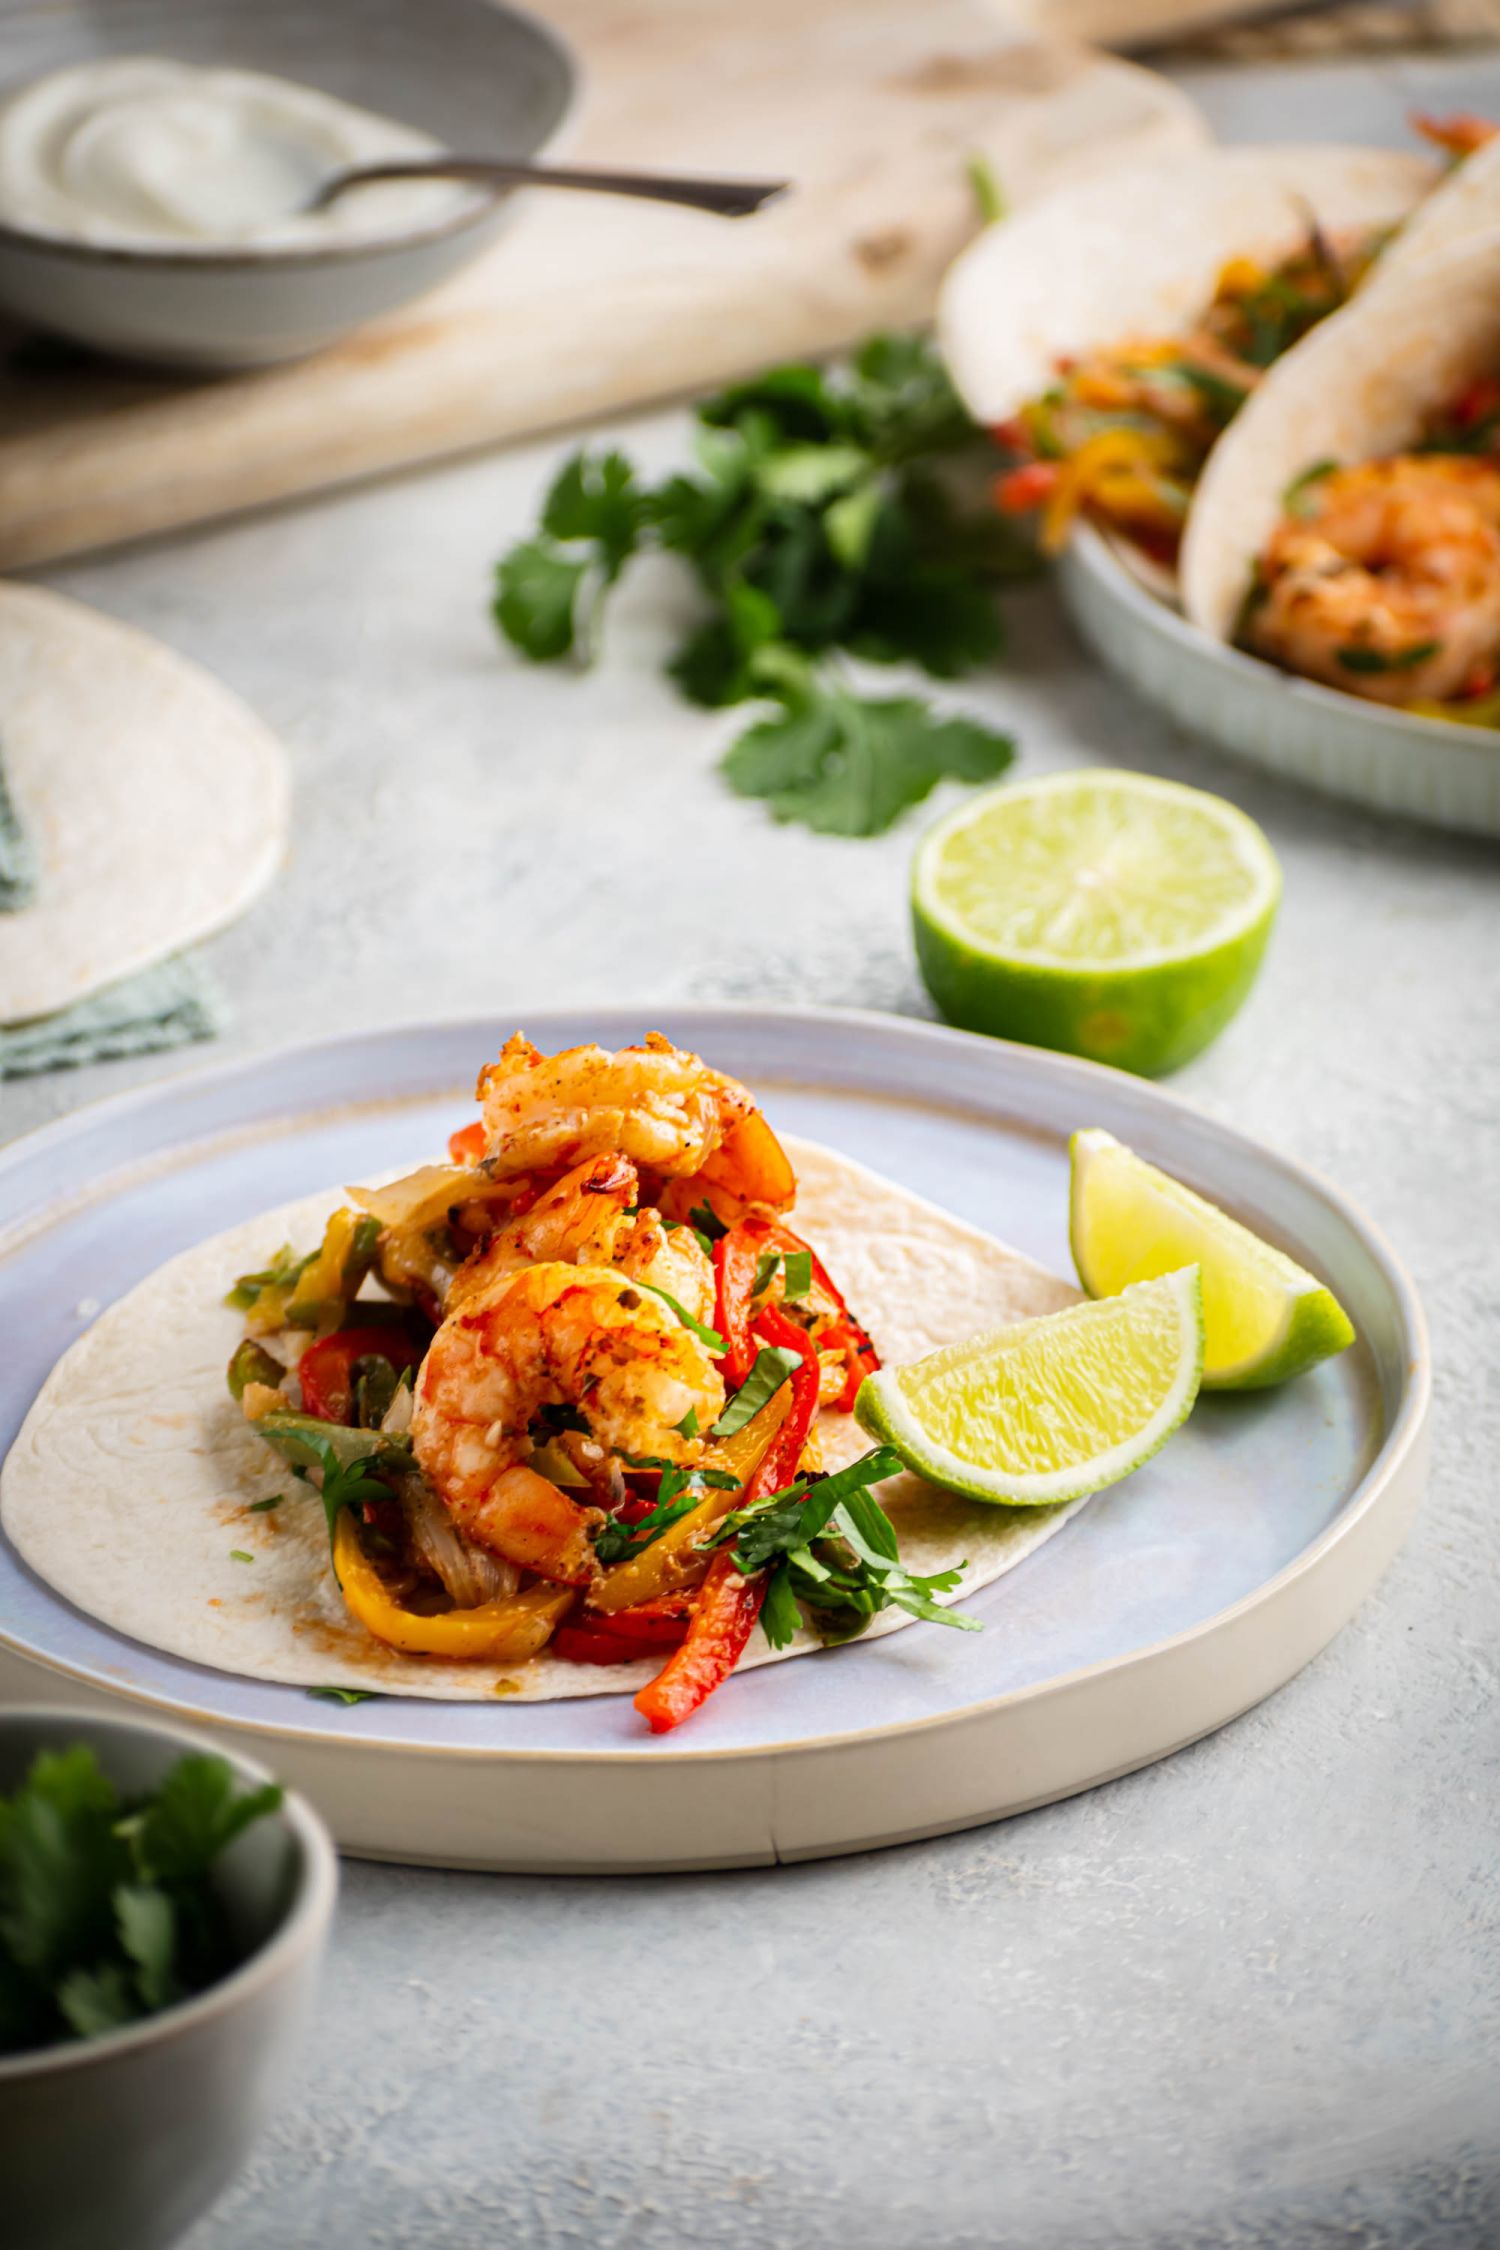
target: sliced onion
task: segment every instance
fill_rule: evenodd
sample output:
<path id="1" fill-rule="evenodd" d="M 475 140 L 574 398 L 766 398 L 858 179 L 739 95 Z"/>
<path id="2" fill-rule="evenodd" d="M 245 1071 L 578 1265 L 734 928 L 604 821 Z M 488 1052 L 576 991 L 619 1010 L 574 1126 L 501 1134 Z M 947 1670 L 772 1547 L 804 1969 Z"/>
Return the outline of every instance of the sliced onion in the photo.
<path id="1" fill-rule="evenodd" d="M 401 1497 L 411 1541 L 418 1558 L 438 1577 L 456 1607 L 469 1608 L 516 1592 L 520 1579 L 519 1569 L 463 1539 L 446 1508 L 418 1475 L 403 1479 Z"/>
<path id="2" fill-rule="evenodd" d="M 515 1198 L 521 1182 L 492 1180 L 482 1168 L 428 1164 L 393 1182 L 372 1187 L 350 1187 L 345 1191 L 359 1208 L 376 1217 L 384 1227 L 396 1230 L 419 1229 L 438 1224 L 454 1206 L 489 1201 L 509 1201 Z"/>

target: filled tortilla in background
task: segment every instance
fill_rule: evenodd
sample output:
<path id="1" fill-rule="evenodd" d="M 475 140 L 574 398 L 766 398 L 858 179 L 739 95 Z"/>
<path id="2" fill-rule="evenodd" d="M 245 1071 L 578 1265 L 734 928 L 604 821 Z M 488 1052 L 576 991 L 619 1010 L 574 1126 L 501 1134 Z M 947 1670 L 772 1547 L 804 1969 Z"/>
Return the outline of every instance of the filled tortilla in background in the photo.
<path id="1" fill-rule="evenodd" d="M 0 914 L 0 1023 L 27 1020 L 64 1008 L 216 930 L 240 914 L 272 879 L 286 844 L 290 792 L 285 752 L 267 727 L 217 679 L 146 636 L 67 597 L 37 587 L 0 584 L 0 762 L 17 821 L 37 865 L 36 897 L 17 911 Z"/>
<path id="2" fill-rule="evenodd" d="M 1500 374 L 1500 229 L 1462 241 L 1431 262 L 1402 266 L 1304 339 L 1277 366 L 1220 440 L 1208 462 L 1190 514 L 1180 562 L 1184 605 L 1191 622 L 1221 641 L 1232 639 L 1258 557 L 1282 515 L 1291 483 L 1319 463 L 1350 465 L 1405 452 L 1420 440 L 1424 424 L 1476 378 Z"/>
<path id="3" fill-rule="evenodd" d="M 317 1497 L 260 1438 L 227 1392 L 225 1370 L 244 1323 L 222 1300 L 237 1274 L 260 1267 L 283 1243 L 312 1244 L 342 1196 L 325 1192 L 241 1225 L 175 1258 L 104 1313 L 59 1362 L 30 1411 L 0 1477 L 0 1522 L 28 1566 L 80 1609 L 135 1640 L 209 1667 L 257 1679 L 453 1700 L 483 1700 L 498 1693 L 532 1701 L 637 1690 L 661 1668 L 662 1651 L 634 1664 L 597 1668 L 548 1655 L 511 1667 L 412 1658 L 379 1644 L 347 1613 L 332 1573 L 325 1516 Z M 945 1343 L 1075 1302 L 1078 1291 L 1015 1251 L 834 1152 L 792 1139 L 784 1143 L 800 1178 L 794 1221 L 823 1258 L 888 1363 L 903 1364 Z M 959 1602 L 1012 1568 L 1053 1533 L 1082 1502 L 1051 1509 L 1004 1509 L 955 1500 L 904 1474 L 877 1489 L 899 1533 L 903 1564 L 923 1576 L 967 1562 Z M 829 1468 L 859 1456 L 871 1442 L 851 1417 L 823 1410 L 817 1432 Z M 774 1653 L 758 1628 L 739 1669 L 821 1648 L 810 1628 Z M 865 1638 L 917 1622 L 893 1608 L 875 1618 Z M 253 1504 L 280 1491 L 280 1506 L 252 1513 Z"/>

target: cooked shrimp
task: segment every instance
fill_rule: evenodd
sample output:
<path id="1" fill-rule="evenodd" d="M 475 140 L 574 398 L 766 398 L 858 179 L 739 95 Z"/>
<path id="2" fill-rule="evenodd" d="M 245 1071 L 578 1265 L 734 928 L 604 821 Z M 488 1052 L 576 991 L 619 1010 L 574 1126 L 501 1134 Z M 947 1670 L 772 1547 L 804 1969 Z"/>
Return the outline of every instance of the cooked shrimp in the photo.
<path id="1" fill-rule="evenodd" d="M 1283 517 L 1266 548 L 1244 634 L 1247 644 L 1297 673 L 1388 704 L 1449 699 L 1471 691 L 1474 679 L 1489 677 L 1500 650 L 1500 465 L 1459 455 L 1394 457 L 1332 472 L 1308 488 L 1305 513 Z"/>
<path id="2" fill-rule="evenodd" d="M 747 1089 L 654 1033 L 642 1045 L 614 1052 L 584 1045 L 548 1058 L 519 1033 L 507 1042 L 498 1061 L 481 1072 L 477 1091 L 488 1135 L 484 1169 L 493 1178 L 554 1174 L 591 1156 L 615 1153 L 630 1158 L 644 1173 L 648 1202 L 662 1183 L 706 1182 L 745 1202 L 759 1200 L 783 1209 L 795 1195 L 795 1175 Z"/>
<path id="3" fill-rule="evenodd" d="M 501 1276 L 470 1295 L 439 1327 L 418 1375 L 411 1433 L 418 1465 L 469 1540 L 560 1583 L 586 1583 L 595 1569 L 588 1531 L 598 1517 L 527 1466 L 533 1423 L 547 1408 L 569 1407 L 585 1419 L 592 1439 L 607 1449 L 689 1465 L 702 1449 L 702 1440 L 685 1438 L 680 1426 L 694 1412 L 698 1429 L 707 1430 L 724 1407 L 724 1386 L 704 1346 L 661 1301 L 605 1268 L 552 1263 Z"/>
<path id="4" fill-rule="evenodd" d="M 606 1155 L 587 1159 L 567 1173 L 518 1216 L 497 1227 L 458 1272 L 448 1290 L 443 1309 L 450 1313 L 500 1277 L 546 1263 L 615 1267 L 620 1273 L 671 1293 L 697 1318 L 710 1317 L 714 1294 L 713 1269 L 689 1227 L 665 1228 L 655 1210 L 640 1207 L 637 1167 L 626 1156 Z"/>

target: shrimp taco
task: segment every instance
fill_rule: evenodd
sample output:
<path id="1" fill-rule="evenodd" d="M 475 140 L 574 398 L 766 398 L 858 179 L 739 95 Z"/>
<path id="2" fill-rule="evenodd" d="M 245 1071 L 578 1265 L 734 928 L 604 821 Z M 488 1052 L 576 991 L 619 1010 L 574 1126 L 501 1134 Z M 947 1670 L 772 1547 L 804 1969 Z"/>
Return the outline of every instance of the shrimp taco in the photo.
<path id="1" fill-rule="evenodd" d="M 1183 555 L 1184 600 L 1190 619 L 1204 630 L 1303 676 L 1366 698 L 1472 724 L 1500 722 L 1500 235 L 1491 232 L 1399 273 L 1298 348 L 1251 405 L 1215 455 L 1197 497 Z"/>
<path id="2" fill-rule="evenodd" d="M 1316 146 L 1214 150 L 1122 168 L 1058 192 L 987 232 L 950 272 L 939 307 L 939 332 L 957 385 L 975 418 L 991 426 L 1012 461 L 996 488 L 1004 512 L 1038 515 L 1043 550 L 1057 551 L 1081 515 L 1095 522 L 1154 590 L 1168 597 L 1191 498 L 1215 446 L 1277 361 L 1329 315 L 1411 257 L 1423 262 L 1457 236 L 1500 215 L 1500 153 L 1469 154 L 1490 128 L 1469 119 L 1417 123 L 1443 149 L 1449 168 L 1418 154 Z"/>
<path id="3" fill-rule="evenodd" d="M 103 1315 L 61 1361 L 25 1422 L 0 1487 L 5 1529 L 25 1559 L 62 1594 L 115 1628 L 179 1656 L 261 1679 L 441 1698 L 549 1698 L 628 1688 L 653 1729 L 676 1726 L 735 1669 L 920 1620 L 964 1624 L 950 1603 L 995 1578 L 1056 1529 L 1071 1509 L 979 1508 L 928 1488 L 862 1435 L 851 1414 L 862 1380 L 879 1365 L 1073 1302 L 1077 1292 L 1003 1246 L 831 1151 L 780 1140 L 748 1089 L 658 1036 L 616 1054 L 588 1046 L 545 1057 L 518 1033 L 479 1078 L 480 1117 L 454 1136 L 447 1162 L 254 1221 L 180 1256 Z M 747 1555 L 746 1524 L 764 1546 L 772 1494 L 806 1534 L 794 1552 Z"/>

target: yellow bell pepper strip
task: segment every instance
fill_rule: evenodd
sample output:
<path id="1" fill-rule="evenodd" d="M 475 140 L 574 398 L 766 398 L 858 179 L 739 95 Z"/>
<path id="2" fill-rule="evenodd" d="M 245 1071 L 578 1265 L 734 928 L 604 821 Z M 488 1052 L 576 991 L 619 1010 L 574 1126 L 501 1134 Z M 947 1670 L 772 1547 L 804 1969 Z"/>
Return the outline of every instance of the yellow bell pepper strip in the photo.
<path id="1" fill-rule="evenodd" d="M 588 1609 L 609 1614 L 697 1585 L 706 1575 L 710 1558 L 698 1544 L 728 1511 L 743 1503 L 743 1487 L 750 1481 L 792 1406 L 791 1387 L 784 1384 L 742 1430 L 720 1441 L 705 1457 L 704 1465 L 740 1479 L 740 1491 L 715 1489 L 639 1553 L 607 1570 L 588 1591 Z"/>
<path id="2" fill-rule="evenodd" d="M 354 1520 L 347 1509 L 340 1517 L 334 1536 L 334 1568 L 351 1613 L 380 1641 L 405 1653 L 476 1662 L 511 1663 L 524 1661 L 544 1646 L 577 1597 L 575 1589 L 543 1583 L 474 1607 L 425 1615 L 405 1609 L 395 1600 L 362 1549 Z"/>

